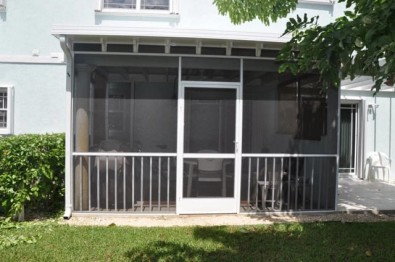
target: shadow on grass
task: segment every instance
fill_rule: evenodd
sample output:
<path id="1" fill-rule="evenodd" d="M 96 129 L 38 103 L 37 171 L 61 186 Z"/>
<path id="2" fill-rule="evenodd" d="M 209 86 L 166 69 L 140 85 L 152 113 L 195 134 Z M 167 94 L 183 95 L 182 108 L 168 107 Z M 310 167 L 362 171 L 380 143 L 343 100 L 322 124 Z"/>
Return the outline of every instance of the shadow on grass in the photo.
<path id="1" fill-rule="evenodd" d="M 129 259 L 135 261 L 225 261 L 258 261 L 262 260 L 269 261 L 288 260 L 292 261 L 299 260 L 307 261 L 316 260 L 332 261 L 337 260 L 363 260 L 372 258 L 382 261 L 388 261 L 395 257 L 394 244 L 395 227 L 394 223 L 345 223 L 332 222 L 328 223 L 292 224 L 278 224 L 267 226 L 229 227 L 199 227 L 193 228 L 192 240 L 188 241 L 181 241 L 176 238 L 169 240 L 152 241 L 141 247 L 132 249 L 123 254 Z"/>
<path id="2" fill-rule="evenodd" d="M 176 236 L 174 240 L 152 241 L 141 247 L 132 249 L 123 254 L 129 259 L 135 261 L 225 261 L 268 261 L 301 260 L 305 261 L 316 260 L 330 261 L 335 260 L 363 260 L 373 256 L 376 260 L 386 261 L 395 256 L 393 234 L 395 236 L 394 223 L 376 223 L 372 224 L 356 223 L 333 223 L 289 224 L 279 224 L 267 226 L 227 227 L 199 227 L 193 228 L 192 240 L 178 240 Z"/>
<path id="3" fill-rule="evenodd" d="M 211 251 L 201 247 L 197 247 L 190 244 L 169 242 L 170 241 L 157 241 L 148 247 L 141 249 L 136 248 L 125 253 L 125 256 L 132 261 L 159 261 L 157 260 L 168 261 L 213 261 L 229 259 L 231 252 L 227 250 L 213 250 Z"/>

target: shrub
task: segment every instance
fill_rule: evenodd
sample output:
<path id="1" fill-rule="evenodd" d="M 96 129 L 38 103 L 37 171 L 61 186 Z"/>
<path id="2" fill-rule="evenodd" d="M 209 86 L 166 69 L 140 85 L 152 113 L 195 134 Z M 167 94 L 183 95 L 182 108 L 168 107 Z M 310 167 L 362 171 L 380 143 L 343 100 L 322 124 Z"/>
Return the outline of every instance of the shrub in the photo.
<path id="1" fill-rule="evenodd" d="M 0 205 L 7 216 L 14 216 L 20 212 L 23 206 L 30 210 L 50 211 L 57 207 L 63 198 L 64 192 L 64 170 L 65 148 L 65 141 L 64 134 L 47 134 L 43 135 L 31 134 L 26 134 L 0 138 Z"/>

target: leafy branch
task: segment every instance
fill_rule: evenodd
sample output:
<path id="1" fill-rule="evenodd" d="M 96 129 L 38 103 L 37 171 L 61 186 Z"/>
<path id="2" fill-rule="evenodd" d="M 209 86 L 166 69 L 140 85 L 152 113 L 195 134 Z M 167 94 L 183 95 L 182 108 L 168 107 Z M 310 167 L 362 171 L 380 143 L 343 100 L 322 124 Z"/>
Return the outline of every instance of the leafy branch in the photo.
<path id="1" fill-rule="evenodd" d="M 288 70 L 295 74 L 314 70 L 319 71 L 324 88 L 332 86 L 339 87 L 342 79 L 348 77 L 352 80 L 359 75 L 366 75 L 371 76 L 374 83 L 372 89 L 376 94 L 383 84 L 394 85 L 395 79 L 395 1 L 391 0 L 338 0 L 345 3 L 347 8 L 343 15 L 327 25 L 318 25 L 318 17 L 309 18 L 306 14 L 302 17 L 290 18 L 287 24 L 284 34 L 291 35 L 291 40 L 285 44 L 277 59 L 284 63 L 280 68 L 281 73 Z M 240 23 L 253 20 L 257 18 L 267 25 L 271 22 L 275 22 L 280 18 L 285 17 L 296 8 L 296 0 L 214 0 L 221 14 L 228 14 L 234 23 Z"/>

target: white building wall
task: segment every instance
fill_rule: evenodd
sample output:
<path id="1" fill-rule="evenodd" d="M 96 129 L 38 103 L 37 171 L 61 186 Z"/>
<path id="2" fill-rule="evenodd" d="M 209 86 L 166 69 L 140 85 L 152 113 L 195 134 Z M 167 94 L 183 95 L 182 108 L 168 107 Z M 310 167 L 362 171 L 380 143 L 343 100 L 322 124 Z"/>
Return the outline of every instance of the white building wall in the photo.
<path id="1" fill-rule="evenodd" d="M 258 21 L 237 25 L 232 24 L 227 16 L 219 16 L 216 6 L 212 5 L 212 0 L 186 1 L 179 1 L 179 15 L 173 15 L 136 14 L 130 13 L 126 14 L 97 12 L 100 0 L 67 0 L 59 1 L 36 0 L 32 1 L 7 1 L 7 10 L 0 15 L 0 55 L 31 55 L 32 49 L 39 49 L 41 57 L 54 52 L 61 52 L 58 40 L 51 35 L 51 29 L 54 24 L 61 25 L 102 25 L 140 27 L 148 27 L 215 30 L 222 30 L 240 32 L 256 32 L 282 34 L 285 29 L 286 19 L 282 19 L 277 23 L 267 26 Z M 306 13 L 310 16 L 319 15 L 321 23 L 325 24 L 333 20 L 342 13 L 343 5 L 300 4 L 295 13 L 302 15 Z"/>
<path id="2" fill-rule="evenodd" d="M 98 12 L 94 10 L 99 9 L 99 0 L 67 0 L 59 1 L 36 0 L 32 1 L 7 1 L 7 11 L 0 11 L 0 84 L 12 84 L 15 88 L 15 105 L 14 130 L 16 134 L 27 133 L 65 132 L 65 77 L 66 73 L 64 65 L 54 64 L 43 65 L 39 62 L 51 60 L 54 56 L 62 59 L 63 53 L 60 47 L 58 39 L 51 35 L 51 29 L 53 25 L 111 25 L 135 27 L 147 27 L 218 30 L 241 32 L 257 32 L 277 34 L 281 34 L 285 28 L 286 19 L 282 19 L 277 23 L 267 27 L 258 21 L 251 22 L 240 25 L 233 25 L 228 17 L 219 15 L 216 7 L 212 4 L 212 0 L 186 1 L 179 1 L 179 15 L 126 14 Z M 308 12 L 309 16 L 319 15 L 321 23 L 326 23 L 332 20 L 342 12 L 343 6 L 338 4 L 332 5 L 300 4 L 296 12 L 301 15 Z"/>
<path id="3" fill-rule="evenodd" d="M 54 52 L 62 52 L 59 44 L 59 40 L 51 35 L 51 29 L 53 24 L 80 24 L 91 23 L 94 19 L 94 14 L 92 10 L 96 9 L 95 1 L 89 0 L 80 1 L 76 0 L 49 1 L 47 0 L 19 1 L 12 0 L 7 2 L 7 9 L 0 17 L 0 55 L 31 55 L 33 49 L 38 49 L 41 56 L 47 56 Z"/>
<path id="4" fill-rule="evenodd" d="M 92 10 L 96 7 L 94 1 L 55 1 L 36 0 L 32 1 L 7 1 L 7 10 L 0 12 L 0 86 L 7 84 L 14 87 L 14 134 L 65 132 L 66 120 L 65 92 L 66 88 L 66 67 L 62 61 L 63 53 L 60 47 L 58 39 L 51 35 L 51 28 L 54 23 L 60 23 L 75 24 L 88 23 L 94 19 Z"/>
<path id="5" fill-rule="evenodd" d="M 367 107 L 364 113 L 365 117 L 364 127 L 365 129 L 365 154 L 364 165 L 366 162 L 366 157 L 372 152 L 382 152 L 389 156 L 392 162 L 390 180 L 395 180 L 395 143 L 394 139 L 395 123 L 395 93 L 386 91 L 379 92 L 375 97 L 371 91 L 360 91 L 342 90 L 341 94 L 344 97 L 365 100 Z M 381 172 L 380 177 L 381 179 Z"/>
<path id="6" fill-rule="evenodd" d="M 142 27 L 160 27 L 169 28 L 192 29 L 217 30 L 222 30 L 240 32 L 254 32 L 283 33 L 285 29 L 285 25 L 288 19 L 280 19 L 277 23 L 267 26 L 257 20 L 239 25 L 232 24 L 227 16 L 220 16 L 216 7 L 212 4 L 213 0 L 200 0 L 198 1 L 179 1 L 179 15 L 160 16 L 140 15 L 117 15 L 113 13 L 103 13 L 97 12 L 95 15 L 95 24 L 99 25 L 114 26 L 112 25 Z M 334 5 L 322 4 L 306 4 L 299 4 L 299 5 L 294 15 L 298 14 L 302 16 L 306 13 L 310 16 L 320 15 L 320 23 L 325 24 L 331 21 L 339 15 L 343 9 L 343 5 L 339 4 Z"/>
<path id="7" fill-rule="evenodd" d="M 65 65 L 59 64 L 36 65 L 26 64 L 22 64 L 0 63 L 0 84 L 7 84 L 14 87 L 14 134 L 33 133 L 43 133 L 64 132 L 66 124 L 65 121 L 65 110 L 66 106 L 65 93 L 65 84 L 66 80 L 65 69 Z"/>

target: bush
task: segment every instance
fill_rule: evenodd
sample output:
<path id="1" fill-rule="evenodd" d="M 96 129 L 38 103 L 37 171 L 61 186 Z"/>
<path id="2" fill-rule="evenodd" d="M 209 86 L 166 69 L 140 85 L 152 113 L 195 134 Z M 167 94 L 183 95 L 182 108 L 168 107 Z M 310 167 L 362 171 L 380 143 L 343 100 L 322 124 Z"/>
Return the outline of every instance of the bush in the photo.
<path id="1" fill-rule="evenodd" d="M 20 212 L 24 206 L 29 210 L 44 211 L 51 211 L 63 204 L 64 186 L 65 134 L 48 134 L 44 135 L 28 134 L 0 138 L 0 205 L 7 216 L 14 216 Z"/>

